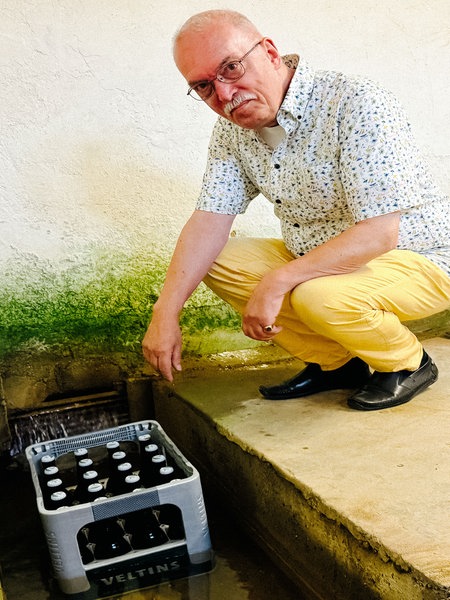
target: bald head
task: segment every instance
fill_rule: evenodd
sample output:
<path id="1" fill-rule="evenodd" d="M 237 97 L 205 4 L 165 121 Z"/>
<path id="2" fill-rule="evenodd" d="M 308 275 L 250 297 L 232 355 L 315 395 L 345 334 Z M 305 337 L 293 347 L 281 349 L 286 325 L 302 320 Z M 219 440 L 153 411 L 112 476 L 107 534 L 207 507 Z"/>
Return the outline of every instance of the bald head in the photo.
<path id="1" fill-rule="evenodd" d="M 179 63 L 178 49 L 182 44 L 185 38 L 195 36 L 200 39 L 206 36 L 213 30 L 218 27 L 225 27 L 239 31 L 244 39 L 252 40 L 262 38 L 261 34 L 253 23 L 245 16 L 237 11 L 227 10 L 209 10 L 194 15 L 187 20 L 175 34 L 173 44 L 173 53 L 176 64 Z"/>

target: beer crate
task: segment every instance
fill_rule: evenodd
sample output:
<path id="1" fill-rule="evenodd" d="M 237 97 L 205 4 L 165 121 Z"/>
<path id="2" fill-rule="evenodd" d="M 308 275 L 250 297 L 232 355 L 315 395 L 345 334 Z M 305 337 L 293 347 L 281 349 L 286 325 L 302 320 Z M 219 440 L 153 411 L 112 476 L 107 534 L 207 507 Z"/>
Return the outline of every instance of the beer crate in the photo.
<path id="1" fill-rule="evenodd" d="M 156 421 L 137 422 L 95 432 L 43 442 L 29 446 L 26 451 L 36 495 L 37 507 L 44 531 L 55 577 L 62 592 L 74 599 L 101 598 L 159 584 L 164 581 L 206 573 L 214 567 L 214 560 L 199 473 L 182 454 Z M 159 445 L 176 466 L 181 476 L 170 482 L 99 500 L 50 510 L 46 508 L 41 487 L 42 473 L 41 458 L 48 454 L 55 456 L 58 467 L 68 489 L 74 486 L 75 468 L 74 450 L 86 447 L 101 478 L 106 476 L 107 453 L 105 449 L 107 442 L 116 441 L 126 447 L 130 461 L 139 460 L 138 437 L 149 433 L 152 441 Z M 107 520 L 117 519 L 119 523 L 126 523 L 130 515 L 136 520 L 150 510 L 160 521 L 163 529 L 168 535 L 161 544 L 154 547 L 135 550 L 130 542 L 130 550 L 120 556 L 88 561 L 81 554 L 79 541 L 88 529 L 97 527 Z M 175 519 L 177 535 L 171 535 L 170 519 Z M 124 526 L 124 539 L 130 541 Z"/>

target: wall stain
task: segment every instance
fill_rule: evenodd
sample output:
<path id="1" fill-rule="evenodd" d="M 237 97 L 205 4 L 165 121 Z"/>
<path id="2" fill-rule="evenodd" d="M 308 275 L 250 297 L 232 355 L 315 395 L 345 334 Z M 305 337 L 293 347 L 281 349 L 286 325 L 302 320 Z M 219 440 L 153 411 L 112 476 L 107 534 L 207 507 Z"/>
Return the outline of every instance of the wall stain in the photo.
<path id="1" fill-rule="evenodd" d="M 32 268 L 27 270 L 7 269 L 0 292 L 0 361 L 20 351 L 51 351 L 63 347 L 66 353 L 76 348 L 76 354 L 100 352 L 140 352 L 141 341 L 151 317 L 153 306 L 163 282 L 168 260 L 163 256 L 154 256 L 149 260 L 148 255 L 127 256 L 123 254 L 101 252 L 83 261 L 77 257 L 76 264 L 61 270 L 36 258 Z M 184 352 L 188 354 L 205 354 L 233 349 L 253 347 L 254 343 L 241 333 L 241 322 L 238 314 L 201 284 L 186 305 L 180 321 L 184 337 Z"/>

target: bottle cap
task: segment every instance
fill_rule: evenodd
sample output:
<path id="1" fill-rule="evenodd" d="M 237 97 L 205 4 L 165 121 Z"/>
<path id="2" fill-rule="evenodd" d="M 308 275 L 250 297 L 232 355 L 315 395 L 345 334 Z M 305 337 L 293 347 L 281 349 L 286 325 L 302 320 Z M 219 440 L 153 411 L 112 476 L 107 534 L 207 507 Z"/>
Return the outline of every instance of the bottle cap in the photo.
<path id="1" fill-rule="evenodd" d="M 122 460 L 126 458 L 126 453 L 122 451 L 118 451 L 113 453 L 112 457 L 115 461 Z"/>
<path id="2" fill-rule="evenodd" d="M 66 492 L 62 491 L 56 491 L 51 494 L 51 500 L 55 502 L 58 502 L 63 500 L 67 498 L 67 496 Z"/>
<path id="3" fill-rule="evenodd" d="M 125 462 L 118 465 L 117 468 L 118 471 L 126 471 L 132 469 L 132 467 L 131 463 L 127 462 Z"/>
<path id="4" fill-rule="evenodd" d="M 121 447 L 118 441 L 109 441 L 111 442 L 107 442 L 106 447 L 109 451 L 110 450 Z"/>
<path id="5" fill-rule="evenodd" d="M 165 467 L 161 467 L 160 471 L 159 471 L 161 475 L 165 477 L 168 476 L 169 476 L 174 473 L 174 468 L 170 466 L 163 466 Z"/>
<path id="6" fill-rule="evenodd" d="M 93 464 L 93 463 L 92 459 L 88 458 L 83 458 L 78 463 L 81 468 L 85 468 Z"/>
<path id="7" fill-rule="evenodd" d="M 133 474 L 131 475 L 127 475 L 125 478 L 125 482 L 128 484 L 136 484 L 140 482 L 140 477 L 137 475 Z"/>
<path id="8" fill-rule="evenodd" d="M 59 471 L 58 467 L 55 466 L 51 466 L 46 468 L 45 467 L 44 474 L 46 477 L 50 477 L 57 474 Z"/>
<path id="9" fill-rule="evenodd" d="M 153 453 L 157 451 L 158 451 L 158 446 L 155 444 L 147 444 L 149 445 L 145 446 L 144 451 L 149 453 Z"/>
<path id="10" fill-rule="evenodd" d="M 93 483 L 88 485 L 88 492 L 93 493 L 97 493 L 103 490 L 103 487 L 101 483 Z"/>
<path id="11" fill-rule="evenodd" d="M 74 451 L 74 455 L 78 458 L 83 457 L 87 457 L 88 451 L 86 448 L 79 448 Z"/>
<path id="12" fill-rule="evenodd" d="M 46 464 L 53 463 L 55 460 L 55 456 L 53 455 L 47 454 L 49 455 L 44 455 L 41 459 L 41 463 L 45 465 Z"/>
<path id="13" fill-rule="evenodd" d="M 150 434 L 142 434 L 138 436 L 138 441 L 140 442 L 144 442 L 152 440 Z"/>
<path id="14" fill-rule="evenodd" d="M 62 485 L 62 480 L 59 478 L 55 478 L 50 480 L 47 482 L 47 487 L 50 488 L 54 488 L 58 487 Z"/>
<path id="15" fill-rule="evenodd" d="M 156 455 L 155 454 L 152 458 L 152 462 L 158 464 L 165 462 L 166 462 L 166 458 L 164 455 L 160 454 Z"/>
<path id="16" fill-rule="evenodd" d="M 93 470 L 87 470 L 83 475 L 83 479 L 88 480 L 94 479 L 98 477 L 98 475 L 97 471 Z"/>

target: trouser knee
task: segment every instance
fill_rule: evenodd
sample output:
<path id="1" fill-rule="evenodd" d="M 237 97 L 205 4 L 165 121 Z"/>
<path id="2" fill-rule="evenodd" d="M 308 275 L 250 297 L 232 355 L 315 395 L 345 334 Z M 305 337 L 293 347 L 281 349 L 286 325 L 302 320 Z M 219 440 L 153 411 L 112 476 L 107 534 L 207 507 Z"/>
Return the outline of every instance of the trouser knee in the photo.
<path id="1" fill-rule="evenodd" d="M 360 320 L 369 307 L 365 299 L 356 297 L 351 291 L 344 288 L 337 288 L 331 284 L 329 278 L 317 278 L 303 283 L 295 288 L 291 293 L 290 299 L 292 307 L 302 321 L 314 330 L 318 331 L 331 327 L 339 328 L 341 325 Z"/>

